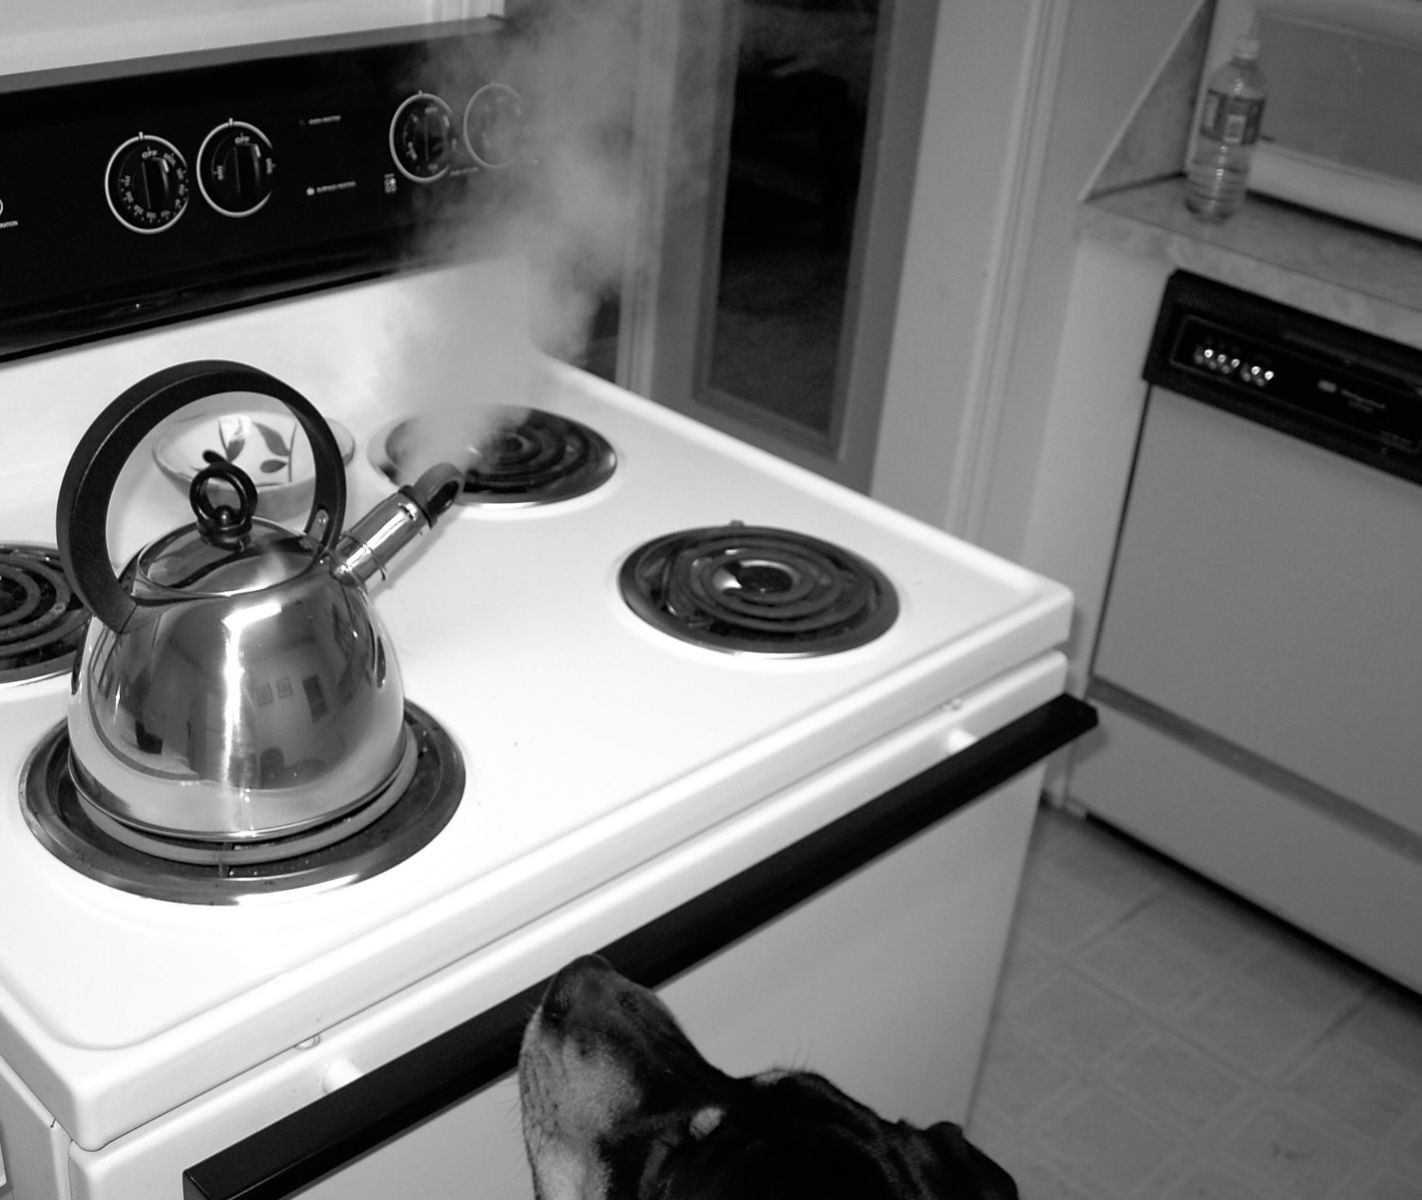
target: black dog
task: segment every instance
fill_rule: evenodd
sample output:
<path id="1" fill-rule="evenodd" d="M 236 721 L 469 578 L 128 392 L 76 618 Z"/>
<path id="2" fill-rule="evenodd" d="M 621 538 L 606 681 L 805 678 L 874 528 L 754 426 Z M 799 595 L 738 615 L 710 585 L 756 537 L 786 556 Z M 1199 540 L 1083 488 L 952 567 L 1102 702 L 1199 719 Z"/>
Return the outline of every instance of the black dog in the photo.
<path id="1" fill-rule="evenodd" d="M 601 958 L 584 957 L 564 968 L 551 982 L 524 1035 L 519 1067 L 524 1131 L 538 1200 L 930 1200 L 1017 1200 L 1017 1190 L 1009 1174 L 966 1141 L 959 1126 L 945 1121 L 926 1129 L 884 1120 L 815 1074 L 777 1070 L 746 1078 L 731 1078 L 708 1063 L 688 1040 L 665 1005 L 653 993 L 626 980 Z"/>

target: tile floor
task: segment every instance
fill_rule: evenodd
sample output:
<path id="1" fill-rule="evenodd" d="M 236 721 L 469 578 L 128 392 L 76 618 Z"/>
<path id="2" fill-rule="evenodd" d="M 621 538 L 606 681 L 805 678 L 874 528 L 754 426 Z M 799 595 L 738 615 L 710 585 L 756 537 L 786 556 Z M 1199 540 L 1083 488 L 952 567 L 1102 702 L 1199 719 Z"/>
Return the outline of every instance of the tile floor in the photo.
<path id="1" fill-rule="evenodd" d="M 969 1134 L 1013 1173 L 1026 1200 L 1422 1200 L 1422 1000 L 1094 822 L 1044 808 L 1037 827 Z"/>

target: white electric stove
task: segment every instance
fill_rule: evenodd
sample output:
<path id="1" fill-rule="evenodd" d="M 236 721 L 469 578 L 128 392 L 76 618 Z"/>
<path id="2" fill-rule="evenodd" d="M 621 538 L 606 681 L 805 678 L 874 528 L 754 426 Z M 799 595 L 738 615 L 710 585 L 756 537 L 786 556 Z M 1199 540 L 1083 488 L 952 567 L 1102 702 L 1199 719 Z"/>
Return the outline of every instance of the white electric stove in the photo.
<path id="1" fill-rule="evenodd" d="M 36 833 L 32 761 L 66 719 L 68 662 L 0 684 L 0 1157 L 16 1198 L 197 1196 L 382 1195 L 411 1160 L 456 1182 L 480 1171 L 490 1195 L 526 1195 L 509 1083 L 510 1038 L 539 982 L 575 953 L 601 948 L 652 983 L 675 977 L 667 993 L 709 1052 L 732 1069 L 759 1070 L 764 1055 L 805 1060 L 902 1115 L 925 1121 L 966 1114 L 1045 755 L 1081 729 L 1083 715 L 1058 709 L 1071 598 L 1061 587 L 533 350 L 521 332 L 522 271 L 515 259 L 409 269 L 70 345 L 34 346 L 0 366 L 0 387 L 15 418 L 1 441 L 0 543 L 54 545 L 58 482 L 78 437 L 112 397 L 155 370 L 195 359 L 238 360 L 280 377 L 353 433 L 349 519 L 391 490 L 392 427 L 433 407 L 487 413 L 490 429 L 548 415 L 596 432 L 604 466 L 594 483 L 543 499 L 469 492 L 373 592 L 406 693 L 452 745 L 463 786 L 429 838 L 390 865 L 327 872 L 311 883 L 195 892 L 113 876 L 98 854 L 64 857 Z M 759 645 L 759 634 L 708 645 L 668 628 L 623 590 L 641 550 L 673 536 L 707 529 L 735 543 L 750 531 L 785 533 L 844 556 L 869 595 L 867 626 L 841 641 Z M 111 536 L 120 558 L 192 515 L 142 447 L 119 488 Z M 773 593 L 800 579 L 797 548 L 731 549 L 717 586 Z M 0 631 L 26 601 L 0 581 Z"/>

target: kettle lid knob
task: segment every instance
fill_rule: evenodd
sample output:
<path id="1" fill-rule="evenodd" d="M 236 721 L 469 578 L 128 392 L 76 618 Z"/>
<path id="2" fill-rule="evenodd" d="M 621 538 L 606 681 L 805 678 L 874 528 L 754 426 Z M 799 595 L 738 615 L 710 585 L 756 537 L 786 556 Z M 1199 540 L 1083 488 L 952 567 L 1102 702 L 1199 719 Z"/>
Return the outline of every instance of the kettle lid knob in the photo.
<path id="1" fill-rule="evenodd" d="M 206 540 L 225 544 L 250 532 L 258 501 L 257 489 L 249 475 L 235 464 L 222 459 L 211 463 L 195 475 L 189 487 L 189 502 L 193 510 L 199 531 Z"/>

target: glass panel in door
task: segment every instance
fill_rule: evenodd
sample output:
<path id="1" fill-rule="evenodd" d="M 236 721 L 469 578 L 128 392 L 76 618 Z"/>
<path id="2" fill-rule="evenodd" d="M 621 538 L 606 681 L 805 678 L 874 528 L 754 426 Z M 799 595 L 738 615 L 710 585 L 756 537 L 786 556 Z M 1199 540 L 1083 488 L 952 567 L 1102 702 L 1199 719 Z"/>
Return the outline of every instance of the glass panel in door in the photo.
<path id="1" fill-rule="evenodd" d="M 785 424 L 808 441 L 827 445 L 837 428 L 837 408 L 843 404 L 838 357 L 844 331 L 857 194 L 862 165 L 878 17 L 876 0 L 782 0 L 777 3 L 751 3 L 743 7 L 734 83 L 715 290 L 704 399 L 719 408 Z"/>
<path id="2" fill-rule="evenodd" d="M 935 12 L 932 0 L 740 0 L 711 18 L 691 0 L 680 0 L 652 31 L 651 45 L 675 43 L 677 67 L 657 104 L 643 103 L 644 127 L 663 131 L 650 137 L 650 170 L 662 165 L 659 255 L 650 285 L 644 276 L 641 303 L 625 306 L 620 377 L 636 390 L 863 490 L 868 488 Z"/>

